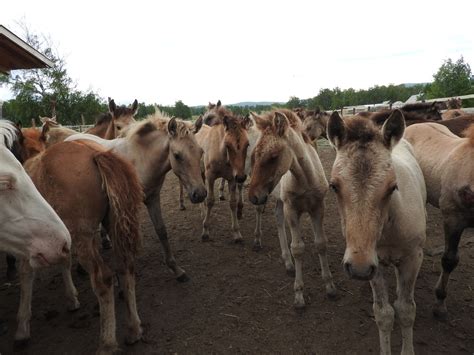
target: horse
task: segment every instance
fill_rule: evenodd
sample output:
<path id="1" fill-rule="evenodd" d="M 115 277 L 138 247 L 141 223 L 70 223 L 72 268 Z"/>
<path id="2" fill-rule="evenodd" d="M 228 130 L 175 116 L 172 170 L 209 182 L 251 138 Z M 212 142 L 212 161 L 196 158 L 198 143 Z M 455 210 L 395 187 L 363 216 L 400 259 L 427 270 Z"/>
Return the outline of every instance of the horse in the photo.
<path id="1" fill-rule="evenodd" d="M 233 240 L 236 244 L 243 241 L 240 231 L 238 220 L 238 213 L 237 209 L 242 210 L 243 204 L 238 205 L 237 200 L 237 184 L 242 184 L 246 181 L 245 166 L 247 151 L 249 147 L 248 130 L 250 123 L 249 117 L 243 118 L 234 115 L 227 109 L 218 102 L 218 104 L 212 113 L 208 113 L 203 116 L 203 121 L 215 114 L 215 123 L 213 126 L 203 125 L 203 128 L 196 135 L 196 139 L 204 152 L 204 168 L 207 185 L 208 195 L 205 203 L 206 207 L 205 217 L 203 221 L 203 229 L 201 237 L 202 241 L 208 241 L 211 211 L 215 201 L 214 194 L 214 184 L 216 179 L 222 178 L 228 181 L 229 191 L 229 203 L 231 211 L 231 225 Z"/>
<path id="2" fill-rule="evenodd" d="M 399 109 L 403 114 L 406 126 L 413 124 L 425 122 L 432 122 L 434 121 L 441 122 L 442 118 L 439 109 L 439 103 L 435 102 L 431 103 L 421 103 L 407 104 Z M 375 123 L 381 127 L 387 119 L 395 110 L 385 110 L 377 112 L 369 113 L 359 113 L 352 117 L 368 117 Z"/>
<path id="3" fill-rule="evenodd" d="M 166 227 L 162 217 L 161 209 L 160 194 L 167 173 L 172 169 L 186 189 L 192 203 L 200 203 L 205 199 L 207 192 L 202 178 L 200 161 L 203 153 L 196 140 L 195 135 L 201 128 L 203 120 L 198 120 L 194 125 L 174 118 L 170 118 L 165 114 L 159 111 L 142 121 L 134 123 L 127 128 L 122 137 L 111 140 L 106 140 L 90 134 L 78 134 L 67 138 L 66 141 L 85 140 L 91 140 L 103 146 L 132 163 L 138 175 L 144 191 L 145 197 L 144 201 L 156 232 L 164 249 L 166 265 L 170 268 L 179 282 L 190 280 L 186 273 L 177 263 L 174 257 L 169 244 Z"/>
<path id="4" fill-rule="evenodd" d="M 465 133 L 468 128 L 474 123 L 474 114 L 466 114 L 461 116 L 460 116 L 447 120 L 436 122 L 437 123 L 446 127 L 454 134 L 460 137 L 465 137 Z"/>
<path id="5" fill-rule="evenodd" d="M 318 109 L 308 111 L 304 111 L 302 115 L 303 123 L 303 128 L 305 132 L 312 142 L 314 141 L 320 138 L 320 137 L 327 138 L 326 133 L 327 122 L 328 122 L 330 116 L 327 112 L 321 111 L 318 107 Z"/>
<path id="6" fill-rule="evenodd" d="M 433 123 L 414 125 L 406 129 L 405 136 L 413 146 L 416 158 L 419 162 L 425 178 L 428 195 L 428 202 L 442 212 L 445 238 L 445 249 L 441 259 L 442 271 L 435 288 L 436 302 L 433 311 L 435 317 L 442 320 L 446 319 L 448 314 L 446 305 L 447 289 L 449 278 L 459 262 L 458 247 L 464 229 L 474 226 L 474 178 L 472 166 L 474 159 L 474 126 L 470 127 L 464 139 L 453 134 L 445 127 Z"/>
<path id="7" fill-rule="evenodd" d="M 18 140 L 21 136 L 19 130 L 10 121 L 0 120 L 0 201 L 0 218 L 2 222 L 0 228 L 0 250 L 22 257 L 27 261 L 29 266 L 34 269 L 52 264 L 62 263 L 68 257 L 71 244 L 71 237 L 65 225 L 53 209 L 40 194 L 20 163 L 18 151 Z"/>
<path id="8" fill-rule="evenodd" d="M 464 115 L 465 113 L 462 109 L 461 111 L 462 105 L 462 100 L 459 98 L 451 98 L 451 99 L 447 101 L 447 111 L 443 112 L 442 117 L 443 120 L 448 120 Z"/>
<path id="9" fill-rule="evenodd" d="M 381 354 L 391 354 L 391 333 L 396 312 L 402 332 L 402 354 L 413 354 L 413 326 L 416 314 L 416 305 L 414 299 L 415 282 L 423 260 L 423 247 L 426 236 L 426 189 L 422 172 L 415 158 L 412 147 L 403 137 L 405 126 L 403 114 L 400 110 L 394 110 L 380 129 L 369 118 L 357 117 L 350 120 L 342 120 L 336 111 L 332 114 L 328 123 L 328 136 L 330 143 L 336 148 L 336 157 L 331 173 L 330 186 L 336 195 L 341 219 L 342 233 L 346 240 L 346 247 L 343 259 L 344 270 L 349 277 L 358 280 L 369 280 L 373 293 L 373 310 L 379 333 Z M 390 304 L 385 274 L 390 264 L 395 267 L 397 283 L 397 297 L 393 309 Z"/>
<path id="10" fill-rule="evenodd" d="M 123 106 L 117 106 L 114 101 L 115 100 L 109 98 L 108 108 L 109 106 L 109 112 L 101 115 L 94 126 L 84 132 L 87 133 L 98 136 L 105 139 L 113 139 L 119 136 L 122 130 L 131 124 L 136 122 L 134 117 L 138 111 L 138 101 L 135 99 L 130 108 Z"/>
<path id="11" fill-rule="evenodd" d="M 335 297 L 336 291 L 327 261 L 326 248 L 327 241 L 323 228 L 324 206 L 324 199 L 328 189 L 328 185 L 323 168 L 317 153 L 303 130 L 300 119 L 290 110 L 281 109 L 260 116 L 253 114 L 256 125 L 261 134 L 252 153 L 252 170 L 248 196 L 251 203 L 255 205 L 264 205 L 267 201 L 269 195 L 273 194 L 277 199 L 275 214 L 282 255 L 287 272 L 295 275 L 294 291 L 295 295 L 294 307 L 302 309 L 305 305 L 303 294 L 302 258 L 305 248 L 300 229 L 300 218 L 303 213 L 308 213 L 311 218 L 316 248 L 319 255 L 322 276 L 328 297 Z M 285 221 L 291 230 L 291 253 L 289 252 L 285 229 Z M 294 256 L 295 266 L 291 259 L 291 254 Z"/>
<path id="12" fill-rule="evenodd" d="M 51 146 L 57 143 L 62 142 L 68 137 L 74 134 L 77 134 L 78 132 L 63 126 L 57 122 L 56 116 L 50 117 L 40 117 L 40 121 L 42 122 L 41 133 L 41 140 L 45 141 L 46 148 Z"/>
<path id="13" fill-rule="evenodd" d="M 142 335 L 141 323 L 136 308 L 134 262 L 140 245 L 141 237 L 139 231 L 139 208 L 143 198 L 142 189 L 133 167 L 127 162 L 94 142 L 62 142 L 51 147 L 26 162 L 25 167 L 39 191 L 54 208 L 66 225 L 70 232 L 79 261 L 89 274 L 93 290 L 98 300 L 100 309 L 100 341 L 98 353 L 112 352 L 117 348 L 113 283 L 113 272 L 100 256 L 98 239 L 95 233 L 99 224 L 103 225 L 111 237 L 115 264 L 122 279 L 127 312 L 127 326 L 126 343 L 131 344 L 139 340 Z M 34 276 L 34 271 L 25 263 L 21 263 L 20 270 L 21 294 L 18 316 L 18 327 L 14 338 L 17 343 L 26 342 L 30 337 L 31 301 Z M 62 272 L 65 285 L 69 311 L 75 311 L 80 305 L 77 296 L 77 291 L 72 281 L 70 257 Z"/>

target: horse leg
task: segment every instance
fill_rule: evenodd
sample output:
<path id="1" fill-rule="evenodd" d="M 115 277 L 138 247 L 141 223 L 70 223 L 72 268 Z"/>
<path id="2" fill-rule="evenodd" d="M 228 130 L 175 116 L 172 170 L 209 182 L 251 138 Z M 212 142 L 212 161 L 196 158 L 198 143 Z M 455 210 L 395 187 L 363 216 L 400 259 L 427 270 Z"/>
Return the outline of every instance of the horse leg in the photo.
<path id="1" fill-rule="evenodd" d="M 22 259 L 20 263 L 20 302 L 17 316 L 18 326 L 15 335 L 15 343 L 20 344 L 26 343 L 30 337 L 30 330 L 31 308 L 33 285 L 35 273 L 29 264 L 28 260 Z"/>
<path id="2" fill-rule="evenodd" d="M 186 208 L 184 204 L 184 188 L 182 183 L 180 181 L 179 184 L 179 209 L 182 210 L 186 210 Z"/>
<path id="3" fill-rule="evenodd" d="M 75 311 L 80 308 L 80 304 L 78 300 L 78 292 L 73 282 L 71 272 L 71 256 L 69 256 L 66 261 L 62 266 L 62 273 L 63 279 L 65 286 L 65 294 L 67 299 L 69 303 L 67 307 L 69 311 Z"/>
<path id="4" fill-rule="evenodd" d="M 333 280 L 331 272 L 329 268 L 327 256 L 327 239 L 323 227 L 324 209 L 324 205 L 322 205 L 318 208 L 310 211 L 311 222 L 314 236 L 314 241 L 319 258 L 320 261 L 322 278 L 325 283 L 326 293 L 329 298 L 334 298 L 336 295 L 336 289 Z"/>
<path id="5" fill-rule="evenodd" d="M 7 269 L 6 276 L 8 281 L 13 281 L 17 276 L 16 260 L 15 256 L 14 256 L 10 254 L 6 254 Z"/>
<path id="6" fill-rule="evenodd" d="M 203 222 L 203 229 L 202 233 L 201 238 L 203 242 L 208 241 L 209 241 L 210 237 L 209 228 L 210 223 L 209 223 L 211 212 L 215 202 L 214 193 L 214 186 L 215 178 L 214 176 L 210 176 L 208 177 L 207 178 L 207 190 L 208 192 L 207 197 L 205 201 L 206 208 L 205 215 Z"/>
<path id="7" fill-rule="evenodd" d="M 222 178 L 219 185 L 219 199 L 222 201 L 226 200 L 225 199 L 225 192 L 224 194 L 225 186 L 225 180 L 226 179 Z"/>
<path id="8" fill-rule="evenodd" d="M 237 216 L 237 186 L 236 181 L 232 180 L 228 182 L 230 199 L 229 204 L 231 211 L 231 226 L 233 239 L 234 243 L 242 243 L 243 239 L 241 234 Z"/>
<path id="9" fill-rule="evenodd" d="M 414 290 L 416 281 L 423 259 L 423 249 L 420 247 L 404 259 L 402 263 L 396 268 L 397 284 L 397 299 L 394 304 L 395 309 L 401 329 L 402 335 L 402 347 L 401 354 L 405 355 L 414 354 L 413 341 L 413 326 L 416 315 L 416 305 L 414 299 Z"/>
<path id="10" fill-rule="evenodd" d="M 253 250 L 256 251 L 260 251 L 262 248 L 261 235 L 262 237 L 262 228 L 261 230 L 262 224 L 262 216 L 265 205 L 258 205 L 255 207 L 256 215 L 256 224 L 254 234 L 255 237 L 254 242 Z"/>
<path id="11" fill-rule="evenodd" d="M 375 320 L 379 331 L 380 349 L 380 354 L 391 354 L 391 334 L 393 327 L 395 313 L 393 307 L 390 305 L 387 287 L 383 274 L 385 267 L 379 264 L 375 276 L 370 282 L 373 294 L 373 308 Z"/>
<path id="12" fill-rule="evenodd" d="M 126 305 L 127 319 L 127 328 L 126 343 L 130 345 L 135 343 L 140 340 L 143 334 L 143 331 L 141 327 L 141 322 L 137 310 L 135 286 L 136 285 L 134 259 L 132 255 L 116 256 L 116 261 L 118 272 L 122 281 L 121 283 L 124 291 L 123 293 Z"/>
<path id="13" fill-rule="evenodd" d="M 295 261 L 295 276 L 294 289 L 295 295 L 294 308 L 301 309 L 305 307 L 305 303 L 303 293 L 304 288 L 302 264 L 303 262 L 303 256 L 305 249 L 305 245 L 301 235 L 299 221 L 300 223 L 300 214 L 289 204 L 284 204 L 284 213 L 289 226 L 292 240 L 291 241 L 291 252 Z"/>
<path id="14" fill-rule="evenodd" d="M 76 246 L 78 258 L 80 262 L 89 273 L 93 291 L 97 298 L 99 303 L 100 313 L 100 345 L 97 354 L 108 354 L 118 349 L 118 344 L 116 338 L 116 324 L 114 298 L 113 273 L 111 269 L 107 266 L 100 255 L 97 241 L 89 235 L 78 235 Z"/>
<path id="15" fill-rule="evenodd" d="M 165 256 L 165 262 L 167 266 L 175 275 L 176 279 L 180 282 L 185 282 L 189 280 L 189 278 L 186 273 L 177 263 L 171 250 L 168 239 L 166 227 L 163 220 L 161 213 L 160 197 L 160 193 L 158 190 L 155 194 L 146 199 L 145 203 L 156 232 L 162 245 Z"/>
<path id="16" fill-rule="evenodd" d="M 275 216 L 277 225 L 278 233 L 279 240 L 282 253 L 282 258 L 285 264 L 285 267 L 287 271 L 287 274 L 291 276 L 295 276 L 295 268 L 292 260 L 291 255 L 289 248 L 286 234 L 285 221 L 285 217 L 283 203 L 279 198 L 276 203 L 275 210 Z"/>
<path id="17" fill-rule="evenodd" d="M 243 215 L 243 183 L 238 183 L 240 184 L 237 184 L 238 192 L 238 196 L 237 213 L 237 217 L 240 221 L 242 219 Z"/>
<path id="18" fill-rule="evenodd" d="M 458 247 L 462 233 L 465 227 L 464 223 L 455 219 L 444 221 L 445 246 L 445 250 L 442 257 L 441 262 L 443 269 L 437 282 L 435 289 L 435 293 L 437 301 L 433 309 L 433 313 L 435 317 L 441 320 L 445 320 L 447 317 L 447 309 L 446 305 L 447 289 L 450 274 L 456 267 L 459 261 Z"/>

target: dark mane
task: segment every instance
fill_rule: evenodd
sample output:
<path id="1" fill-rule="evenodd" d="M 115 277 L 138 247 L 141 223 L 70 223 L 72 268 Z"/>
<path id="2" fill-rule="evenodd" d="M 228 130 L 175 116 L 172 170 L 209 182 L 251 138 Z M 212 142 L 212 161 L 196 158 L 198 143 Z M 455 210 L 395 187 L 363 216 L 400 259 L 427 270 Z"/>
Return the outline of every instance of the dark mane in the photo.
<path id="1" fill-rule="evenodd" d="M 102 113 L 97 117 L 95 125 L 101 125 L 107 123 L 109 123 L 112 118 L 112 115 L 108 112 L 106 113 Z"/>
<path id="2" fill-rule="evenodd" d="M 400 109 L 405 112 L 418 111 L 428 111 L 435 110 L 437 109 L 436 104 L 436 102 L 429 103 L 425 102 L 422 102 L 418 103 L 406 104 Z"/>

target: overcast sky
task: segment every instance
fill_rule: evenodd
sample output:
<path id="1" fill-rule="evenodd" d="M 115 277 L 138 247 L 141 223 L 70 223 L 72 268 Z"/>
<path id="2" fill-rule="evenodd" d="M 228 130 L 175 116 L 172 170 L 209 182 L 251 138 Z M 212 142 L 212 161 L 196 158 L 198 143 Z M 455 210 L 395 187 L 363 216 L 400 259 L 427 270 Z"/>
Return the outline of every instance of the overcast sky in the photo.
<path id="1" fill-rule="evenodd" d="M 291 95 L 306 98 L 316 96 L 320 88 L 367 88 L 375 85 L 428 82 L 446 58 L 458 59 L 461 55 L 474 67 L 474 32 L 473 25 L 474 1 L 338 1 L 246 1 L 141 1 L 90 1 L 2 0 L 0 22 L 21 37 L 18 21 L 24 21 L 33 32 L 49 35 L 56 45 L 59 55 L 66 59 L 68 72 L 81 90 L 92 89 L 104 98 L 109 96 L 121 103 L 129 103 L 136 97 L 140 102 L 170 104 L 180 100 L 189 105 L 198 105 L 219 99 L 225 104 L 243 101 L 287 101 Z M 8 99 L 8 93 L 0 89 L 0 99 Z"/>

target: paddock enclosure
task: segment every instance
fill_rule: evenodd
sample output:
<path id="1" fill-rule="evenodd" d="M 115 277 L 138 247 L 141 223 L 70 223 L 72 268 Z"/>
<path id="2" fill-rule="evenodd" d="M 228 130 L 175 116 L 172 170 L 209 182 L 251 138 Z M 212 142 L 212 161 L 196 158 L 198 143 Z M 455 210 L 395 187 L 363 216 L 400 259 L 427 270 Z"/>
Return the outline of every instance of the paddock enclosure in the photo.
<path id="1" fill-rule="evenodd" d="M 168 174 L 161 196 L 162 209 L 170 240 L 178 262 L 192 279 L 180 284 L 162 262 L 161 246 L 144 207 L 142 213 L 143 247 L 137 261 L 137 294 L 138 310 L 145 329 L 145 339 L 132 347 L 123 343 L 125 328 L 125 305 L 116 288 L 117 336 L 121 349 L 130 354 L 187 354 L 260 353 L 351 354 L 379 353 L 378 331 L 372 313 L 372 293 L 368 282 L 349 280 L 343 272 L 341 261 L 344 253 L 344 243 L 334 193 L 327 195 L 324 225 L 328 241 L 328 258 L 338 293 L 337 300 L 326 299 L 317 254 L 312 244 L 312 235 L 309 218 L 303 216 L 302 227 L 306 248 L 304 257 L 305 309 L 297 312 L 293 307 L 293 277 L 286 274 L 281 258 L 273 210 L 276 201 L 269 199 L 263 217 L 262 251 L 252 251 L 255 211 L 245 192 L 243 218 L 240 222 L 244 244 L 232 244 L 228 201 L 216 201 L 210 242 L 201 242 L 202 219 L 200 207 L 185 199 L 186 211 L 180 211 L 178 204 L 179 187 L 177 178 L 172 174 Z M 5 263 L 0 263 L 0 313 L 8 322 L 9 332 L 0 337 L 0 353 L 37 354 L 92 354 L 97 349 L 99 329 L 99 313 L 97 301 L 91 289 L 89 278 L 72 271 L 82 307 L 77 311 L 69 314 L 64 297 L 64 287 L 59 269 L 38 271 L 33 296 L 31 330 L 32 337 L 27 348 L 14 349 L 13 342 L 19 298 L 18 280 L 9 285 L 5 278 Z M 415 290 L 417 309 L 414 330 L 414 346 L 417 354 L 472 354 L 474 350 L 474 233 L 470 230 L 465 231 L 460 244 L 460 262 L 450 279 L 448 303 L 449 318 L 444 323 L 434 319 L 431 309 L 435 301 L 434 289 L 441 267 L 441 251 L 444 246 L 441 213 L 428 205 L 427 239 L 424 259 Z M 319 152 L 327 177 L 335 157 L 334 149 L 322 144 Z M 399 354 L 401 346 L 400 330 L 396 320 L 392 337 L 392 351 Z M 391 300 L 394 301 L 395 279 L 393 272 L 390 277 Z M 105 250 L 105 258 L 111 257 L 111 250 Z"/>

